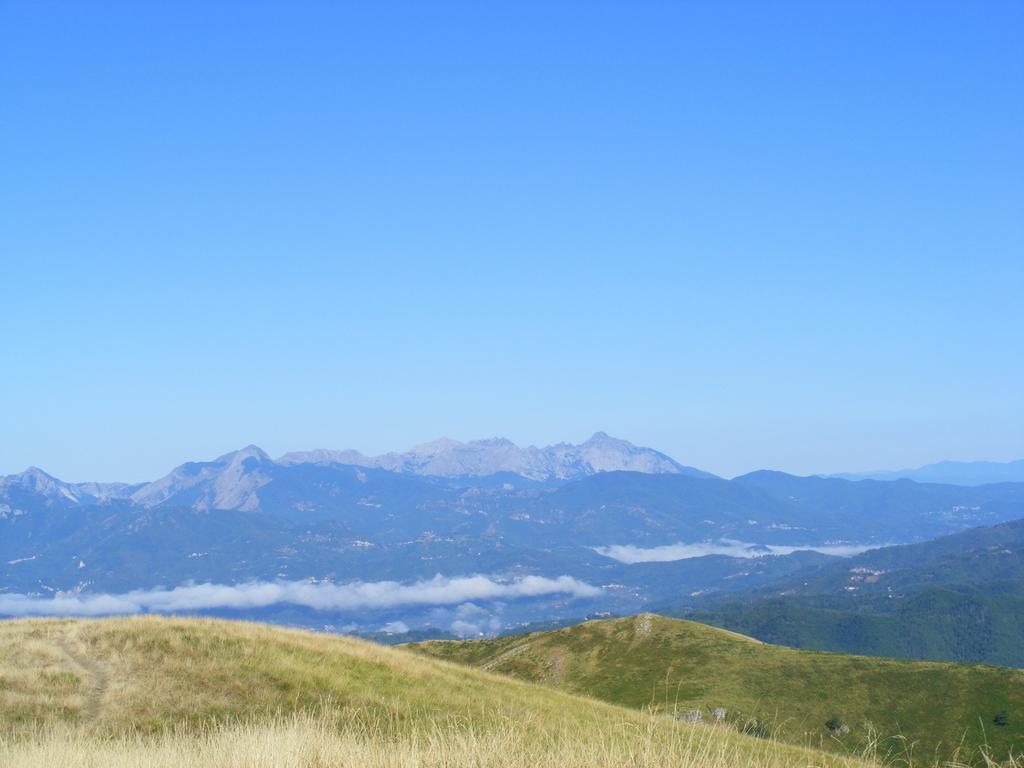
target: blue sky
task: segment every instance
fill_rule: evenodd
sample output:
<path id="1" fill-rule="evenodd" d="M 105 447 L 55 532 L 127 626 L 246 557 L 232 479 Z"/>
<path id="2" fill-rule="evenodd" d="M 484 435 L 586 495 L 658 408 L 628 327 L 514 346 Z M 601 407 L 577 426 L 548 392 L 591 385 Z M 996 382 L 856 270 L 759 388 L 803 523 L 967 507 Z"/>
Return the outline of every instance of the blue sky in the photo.
<path id="1" fill-rule="evenodd" d="M 1018 2 L 542 3 L 28 2 L 0 2 L 0 316 L 4 370 L 0 382 L 0 474 L 37 464 L 68 480 L 148 479 L 187 459 L 207 458 L 254 441 L 272 453 L 323 446 L 385 452 L 444 435 L 462 439 L 502 435 L 525 444 L 584 439 L 598 429 L 667 451 L 678 459 L 728 476 L 763 466 L 805 473 L 909 466 L 944 458 L 1010 460 L 1024 455 L 1024 5 Z"/>

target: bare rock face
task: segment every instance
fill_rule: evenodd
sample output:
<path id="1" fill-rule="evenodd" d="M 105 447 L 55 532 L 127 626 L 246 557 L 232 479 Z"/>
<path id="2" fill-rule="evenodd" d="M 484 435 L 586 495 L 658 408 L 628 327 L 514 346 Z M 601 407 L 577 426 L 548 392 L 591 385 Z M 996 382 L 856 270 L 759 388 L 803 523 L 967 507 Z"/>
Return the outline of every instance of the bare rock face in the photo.
<path id="1" fill-rule="evenodd" d="M 260 507 L 256 491 L 271 480 L 270 470 L 275 465 L 268 455 L 256 446 L 251 445 L 239 450 L 222 456 L 210 462 L 192 462 L 181 465 L 163 478 L 143 486 L 130 497 L 132 501 L 143 506 L 155 506 L 173 498 L 199 509 L 231 509 L 243 511 L 252 511 Z"/>
<path id="2" fill-rule="evenodd" d="M 660 452 L 647 448 L 639 448 L 624 440 L 613 438 L 600 431 L 580 446 L 576 446 L 576 450 L 582 463 L 590 469 L 590 473 L 606 471 L 630 471 L 648 474 L 677 473 L 691 474 L 700 472 L 688 467 L 684 467 Z"/>
<path id="3" fill-rule="evenodd" d="M 322 465 L 348 464 L 422 475 L 449 477 L 479 477 L 503 473 L 510 473 L 535 480 L 568 479 L 611 471 L 630 471 L 651 474 L 668 473 L 712 477 L 708 474 L 680 464 L 664 454 L 649 448 L 639 447 L 599 432 L 580 445 L 561 443 L 541 448 L 530 446 L 523 449 L 504 437 L 462 442 L 446 438 L 419 445 L 404 453 L 390 453 L 374 457 L 368 457 L 356 451 L 318 450 L 284 455 L 277 462 L 286 465 L 309 463 Z"/>

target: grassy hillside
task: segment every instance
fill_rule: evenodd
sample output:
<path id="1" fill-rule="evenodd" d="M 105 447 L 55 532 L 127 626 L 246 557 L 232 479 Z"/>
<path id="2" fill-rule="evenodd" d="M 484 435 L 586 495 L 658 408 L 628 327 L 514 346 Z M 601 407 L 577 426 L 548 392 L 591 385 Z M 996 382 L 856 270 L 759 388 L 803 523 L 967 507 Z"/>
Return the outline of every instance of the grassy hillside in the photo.
<path id="1" fill-rule="evenodd" d="M 351 639 L 241 623 L 147 617 L 93 621 L 27 620 L 0 622 L 0 764 L 7 766 L 247 766 L 353 766 L 544 767 L 609 766 L 716 768 L 731 766 L 786 768 L 815 765 L 854 766 L 858 763 L 740 735 L 730 729 L 693 727 L 396 649 Z"/>
<path id="2" fill-rule="evenodd" d="M 759 729 L 753 722 L 769 723 L 780 739 L 838 750 L 858 751 L 872 738 L 902 735 L 905 739 L 884 738 L 884 749 L 903 754 L 911 743 L 918 758 L 952 758 L 961 742 L 960 759 L 979 759 L 978 747 L 986 743 L 1000 760 L 1024 748 L 1024 672 L 1004 668 L 904 661 L 802 651 L 764 644 L 745 636 L 688 621 L 645 614 L 632 618 L 592 622 L 556 631 L 478 641 L 434 641 L 413 646 L 420 652 L 635 708 L 653 707 L 685 718 L 715 719 L 714 710 L 725 709 L 724 718 L 740 728 Z M 1008 723 L 997 726 L 992 719 L 1005 709 Z M 825 723 L 836 716 L 832 730 Z"/>

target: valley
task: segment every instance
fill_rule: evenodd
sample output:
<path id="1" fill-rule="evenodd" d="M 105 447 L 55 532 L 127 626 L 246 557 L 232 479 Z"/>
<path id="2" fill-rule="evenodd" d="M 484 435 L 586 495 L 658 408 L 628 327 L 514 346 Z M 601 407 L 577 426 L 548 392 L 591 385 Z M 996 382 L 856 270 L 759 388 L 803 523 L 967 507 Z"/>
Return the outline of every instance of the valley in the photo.
<path id="1" fill-rule="evenodd" d="M 188 462 L 152 483 L 65 483 L 35 468 L 0 480 L 0 614 L 43 613 L 46 599 L 65 600 L 64 610 L 91 616 L 98 597 L 133 606 L 129 592 L 208 584 L 210 599 L 188 603 L 196 613 L 382 636 L 396 628 L 439 636 L 493 634 L 547 622 L 567 623 L 598 615 L 624 615 L 646 610 L 676 613 L 719 610 L 723 600 L 785 591 L 775 585 L 832 567 L 842 574 L 846 556 L 894 542 L 919 541 L 1024 516 L 1024 484 L 952 486 L 791 476 L 776 472 L 755 472 L 728 481 L 683 465 L 658 452 L 599 433 L 581 445 L 521 450 L 508 441 L 439 441 L 377 461 L 350 452 L 320 451 L 289 454 L 275 461 L 254 445 L 208 462 Z M 309 590 L 361 585 L 370 590 L 477 576 L 505 584 L 528 578 L 576 580 L 581 589 L 473 601 L 454 592 L 425 602 L 359 603 L 358 612 L 328 600 L 265 602 L 235 599 L 243 585 L 310 584 Z"/>

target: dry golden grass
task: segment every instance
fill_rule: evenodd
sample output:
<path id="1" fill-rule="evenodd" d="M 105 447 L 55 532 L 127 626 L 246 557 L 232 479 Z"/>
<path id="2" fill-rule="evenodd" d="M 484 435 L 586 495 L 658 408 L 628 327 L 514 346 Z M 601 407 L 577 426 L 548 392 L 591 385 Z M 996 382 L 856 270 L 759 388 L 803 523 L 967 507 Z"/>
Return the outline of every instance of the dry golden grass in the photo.
<path id="1" fill-rule="evenodd" d="M 390 728 L 338 728 L 335 722 L 304 713 L 244 723 L 215 725 L 147 735 L 138 734 L 104 738 L 73 728 L 60 728 L 0 743 L 0 761 L 8 768 L 63 766 L 72 768 L 300 768 L 620 768 L 791 768 L 823 765 L 814 754 L 782 749 L 768 740 L 742 745 L 715 728 L 666 728 L 652 719 L 642 722 L 623 720 L 602 728 L 522 728 L 520 723 L 506 722 L 500 726 L 480 730 L 465 722 L 426 722 L 397 736 Z M 864 763 L 828 760 L 826 764 L 856 768 Z"/>
<path id="2" fill-rule="evenodd" d="M 0 622 L 0 766 L 169 766 L 188 768 L 203 766 L 289 766 L 325 768 L 392 766 L 550 768 L 726 768 L 864 768 L 869 762 L 744 736 L 724 727 L 693 726 L 359 640 L 235 622 L 140 617 L 94 621 L 42 620 Z"/>

